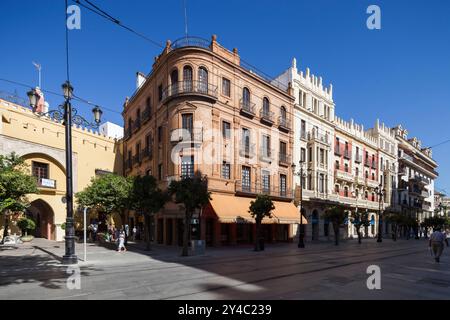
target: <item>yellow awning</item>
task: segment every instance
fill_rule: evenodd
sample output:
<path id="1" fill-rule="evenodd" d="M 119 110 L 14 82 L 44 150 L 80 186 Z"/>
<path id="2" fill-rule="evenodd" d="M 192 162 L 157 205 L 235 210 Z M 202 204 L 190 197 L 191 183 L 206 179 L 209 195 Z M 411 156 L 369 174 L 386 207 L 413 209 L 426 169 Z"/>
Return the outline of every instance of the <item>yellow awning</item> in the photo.
<path id="1" fill-rule="evenodd" d="M 232 195 L 225 195 L 212 193 L 210 202 L 213 209 L 219 220 L 223 223 L 254 223 L 255 221 L 249 212 L 250 202 L 255 199 L 243 197 L 239 197 Z M 279 223 L 284 224 L 299 223 L 300 218 L 298 209 L 294 204 L 289 202 L 273 201 L 275 208 L 272 213 L 272 218 L 264 218 L 262 222 L 264 224 Z M 303 218 L 303 224 L 307 223 L 306 218 Z"/>

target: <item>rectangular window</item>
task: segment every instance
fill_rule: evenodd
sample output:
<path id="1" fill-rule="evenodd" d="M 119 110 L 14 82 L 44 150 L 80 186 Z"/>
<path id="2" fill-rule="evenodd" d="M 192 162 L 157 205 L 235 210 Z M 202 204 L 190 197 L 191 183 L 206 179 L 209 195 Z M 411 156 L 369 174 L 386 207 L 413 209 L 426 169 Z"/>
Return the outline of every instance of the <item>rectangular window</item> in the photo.
<path id="1" fill-rule="evenodd" d="M 287 183 L 287 179 L 286 175 L 282 174 L 280 176 L 280 196 L 286 196 L 286 192 L 287 188 L 286 189 Z"/>
<path id="2" fill-rule="evenodd" d="M 320 164 L 324 165 L 325 163 L 325 151 L 324 149 L 320 149 Z"/>
<path id="3" fill-rule="evenodd" d="M 251 189 L 251 168 L 246 166 L 243 166 L 242 169 L 242 186 L 243 190 L 248 191 L 252 190 Z"/>
<path id="4" fill-rule="evenodd" d="M 141 145 L 142 144 L 138 143 L 136 145 L 136 154 L 135 152 L 136 158 L 136 162 L 140 162 L 141 149 Z"/>
<path id="5" fill-rule="evenodd" d="M 184 177 L 193 177 L 194 175 L 194 156 L 187 156 L 182 158 L 181 169 L 181 176 Z"/>
<path id="6" fill-rule="evenodd" d="M 158 166 L 158 179 L 161 180 L 163 179 L 163 166 L 164 165 L 160 164 Z"/>
<path id="7" fill-rule="evenodd" d="M 39 179 L 48 179 L 49 177 L 49 165 L 45 163 L 37 162 L 33 161 L 32 164 L 32 168 L 33 176 L 38 178 Z"/>
<path id="8" fill-rule="evenodd" d="M 280 140 L 280 152 L 279 150 L 280 156 L 280 160 L 284 162 L 287 162 L 288 158 L 287 160 L 287 144 L 285 142 L 281 142 Z"/>
<path id="9" fill-rule="evenodd" d="M 190 136 L 191 140 L 193 139 L 193 114 L 182 114 L 182 122 L 183 136 L 187 134 Z"/>
<path id="10" fill-rule="evenodd" d="M 320 193 L 324 193 L 325 182 L 325 178 L 324 174 L 320 174 L 319 177 L 319 191 Z"/>
<path id="11" fill-rule="evenodd" d="M 301 120 L 301 138 L 306 139 L 306 122 L 305 120 Z"/>
<path id="12" fill-rule="evenodd" d="M 299 90 L 299 105 L 303 107 L 304 106 L 303 103 L 303 94 L 304 94 L 302 90 Z"/>
<path id="13" fill-rule="evenodd" d="M 128 168 L 131 168 L 132 166 L 132 151 L 130 150 L 128 151 L 128 155 L 127 164 Z"/>
<path id="14" fill-rule="evenodd" d="M 311 158 L 313 158 L 312 153 L 312 147 L 309 147 L 308 152 L 308 161 L 311 162 L 312 162 L 313 159 Z"/>
<path id="15" fill-rule="evenodd" d="M 262 192 L 265 193 L 270 193 L 270 173 L 271 172 L 263 170 L 265 171 L 262 171 Z"/>
<path id="16" fill-rule="evenodd" d="M 306 162 L 306 152 L 305 148 L 301 148 L 300 159 L 301 162 Z"/>
<path id="17" fill-rule="evenodd" d="M 244 150 L 246 156 L 250 155 L 250 130 L 246 128 L 242 128 L 242 146 Z"/>
<path id="18" fill-rule="evenodd" d="M 229 181 L 230 177 L 230 163 L 225 161 L 224 161 L 222 165 L 222 178 L 224 179 L 228 179 Z"/>
<path id="19" fill-rule="evenodd" d="M 222 94 L 228 97 L 232 96 L 231 95 L 231 84 L 229 79 L 223 78 L 222 79 Z"/>
<path id="20" fill-rule="evenodd" d="M 223 121 L 222 124 L 222 133 L 223 139 L 230 139 L 231 137 L 231 126 L 229 122 L 225 121 Z"/>
<path id="21" fill-rule="evenodd" d="M 262 145 L 263 153 L 264 156 L 269 157 L 271 156 L 270 151 L 270 136 L 263 135 Z"/>
<path id="22" fill-rule="evenodd" d="M 158 128 L 158 143 L 161 143 L 162 141 L 162 128 L 160 125 Z"/>
<path id="23" fill-rule="evenodd" d="M 162 85 L 159 85 L 158 88 L 158 97 L 160 102 L 162 101 L 163 95 L 163 90 Z"/>

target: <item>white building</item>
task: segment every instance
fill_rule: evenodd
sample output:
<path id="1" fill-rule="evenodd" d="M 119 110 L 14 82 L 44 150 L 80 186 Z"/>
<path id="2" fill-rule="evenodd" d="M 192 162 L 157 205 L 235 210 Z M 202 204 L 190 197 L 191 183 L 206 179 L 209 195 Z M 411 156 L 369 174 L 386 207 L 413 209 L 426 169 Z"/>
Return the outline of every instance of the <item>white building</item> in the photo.
<path id="1" fill-rule="evenodd" d="M 111 122 L 107 122 L 99 126 L 99 132 L 104 135 L 108 137 L 114 138 L 118 140 L 122 138 L 124 135 L 124 128 L 118 125 Z"/>

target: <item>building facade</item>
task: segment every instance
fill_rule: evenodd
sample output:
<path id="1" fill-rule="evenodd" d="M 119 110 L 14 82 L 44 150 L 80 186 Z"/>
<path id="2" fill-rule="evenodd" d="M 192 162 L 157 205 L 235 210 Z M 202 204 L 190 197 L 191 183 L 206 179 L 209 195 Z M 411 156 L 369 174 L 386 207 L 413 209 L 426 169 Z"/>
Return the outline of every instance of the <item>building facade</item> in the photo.
<path id="1" fill-rule="evenodd" d="M 408 140 L 408 131 L 400 125 L 394 128 L 395 133 L 398 144 L 398 183 L 397 202 L 398 206 L 403 213 L 411 216 L 421 221 L 428 217 L 432 217 L 435 211 L 434 186 L 434 180 L 439 176 L 436 171 L 438 164 L 432 158 L 432 153 L 431 149 L 422 147 L 420 140 L 415 137 Z"/>
<path id="2" fill-rule="evenodd" d="M 205 240 L 208 245 L 222 245 L 253 242 L 255 234 L 254 220 L 248 213 L 250 202 L 259 193 L 272 195 L 275 205 L 272 219 L 263 219 L 265 239 L 269 241 L 291 241 L 296 232 L 299 214 L 293 202 L 292 180 L 293 120 L 293 100 L 288 87 L 270 81 L 240 60 L 237 49 L 229 50 L 221 46 L 214 35 L 211 41 L 194 38 L 183 38 L 172 43 L 168 41 L 162 53 L 156 58 L 151 72 L 147 76 L 137 73 L 137 92 L 125 102 L 123 114 L 125 125 L 124 150 L 126 175 L 155 175 L 161 188 L 165 190 L 172 181 L 198 172 L 208 177 L 208 186 L 212 199 L 193 221 L 193 237 Z M 167 244 L 181 244 L 182 238 L 184 211 L 171 202 L 156 217 L 154 224 L 155 242 Z M 130 224 L 141 223 L 139 217 L 130 212 Z"/>
<path id="3" fill-rule="evenodd" d="M 27 196 L 32 205 L 27 210 L 26 214 L 32 216 L 36 223 L 35 236 L 59 241 L 63 240 L 64 232 L 61 227 L 66 218 L 66 210 L 64 199 L 66 191 L 65 182 L 65 134 L 63 125 L 44 117 L 40 117 L 33 113 L 30 108 L 8 100 L 0 99 L 0 111 L 1 115 L 0 132 L 0 154 L 5 155 L 14 152 L 25 159 L 31 174 L 37 178 L 39 193 Z M 78 128 L 74 126 L 72 131 L 73 137 L 73 184 L 74 192 L 83 190 L 90 182 L 92 177 L 105 172 L 121 173 L 123 155 L 118 141 L 89 130 Z M 20 233 L 14 222 L 10 224 L 10 234 Z M 0 235 L 3 235 L 3 218 L 0 224 Z"/>

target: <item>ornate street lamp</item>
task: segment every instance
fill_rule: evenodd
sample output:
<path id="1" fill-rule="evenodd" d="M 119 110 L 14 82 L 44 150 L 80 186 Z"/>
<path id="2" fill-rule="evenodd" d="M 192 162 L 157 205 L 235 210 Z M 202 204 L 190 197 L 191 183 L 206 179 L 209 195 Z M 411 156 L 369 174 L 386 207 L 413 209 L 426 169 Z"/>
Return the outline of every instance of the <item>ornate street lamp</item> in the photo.
<path id="1" fill-rule="evenodd" d="M 302 206 L 303 196 L 302 198 L 303 192 L 303 179 L 307 176 L 305 175 L 303 165 L 304 167 L 304 161 L 300 160 L 299 163 L 300 171 L 296 173 L 295 172 L 295 168 L 296 166 L 293 162 L 292 167 L 294 174 L 300 176 L 300 197 L 299 206 L 300 218 L 299 233 L 299 237 L 298 248 L 303 248 L 305 247 L 304 240 L 304 232 L 303 221 Z"/>
<path id="2" fill-rule="evenodd" d="M 72 123 L 79 126 L 94 128 L 98 128 L 101 121 L 102 110 L 96 105 L 92 110 L 95 123 L 91 123 L 78 114 L 76 109 L 72 107 L 70 101 L 73 96 L 73 88 L 68 80 L 62 86 L 65 101 L 63 105 L 58 106 L 58 109 L 49 111 L 44 113 L 40 112 L 36 112 L 36 106 L 40 96 L 34 88 L 27 93 L 29 99 L 30 105 L 37 116 L 46 117 L 59 122 L 63 120 L 65 128 L 65 141 L 66 173 L 66 217 L 65 240 L 65 254 L 63 257 L 63 264 L 75 264 L 79 261 L 75 253 L 75 236 L 73 212 L 73 181 L 72 177 L 73 173 L 72 166 Z"/>
<path id="3" fill-rule="evenodd" d="M 378 187 L 375 188 L 375 192 L 377 195 L 379 199 L 379 214 L 378 229 L 378 233 L 377 242 L 382 242 L 382 211 L 383 197 L 385 196 L 386 192 L 385 188 L 384 190 L 381 182 Z"/>

